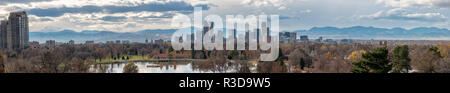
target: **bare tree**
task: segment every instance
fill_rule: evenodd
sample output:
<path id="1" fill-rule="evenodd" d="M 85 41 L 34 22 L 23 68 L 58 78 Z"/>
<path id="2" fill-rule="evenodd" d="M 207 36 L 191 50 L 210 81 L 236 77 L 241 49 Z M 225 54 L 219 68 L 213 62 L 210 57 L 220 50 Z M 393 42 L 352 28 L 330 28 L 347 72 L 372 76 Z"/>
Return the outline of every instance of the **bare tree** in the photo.
<path id="1" fill-rule="evenodd" d="M 127 63 L 123 69 L 123 73 L 138 73 L 138 67 L 133 63 L 135 62 L 131 62 Z"/>

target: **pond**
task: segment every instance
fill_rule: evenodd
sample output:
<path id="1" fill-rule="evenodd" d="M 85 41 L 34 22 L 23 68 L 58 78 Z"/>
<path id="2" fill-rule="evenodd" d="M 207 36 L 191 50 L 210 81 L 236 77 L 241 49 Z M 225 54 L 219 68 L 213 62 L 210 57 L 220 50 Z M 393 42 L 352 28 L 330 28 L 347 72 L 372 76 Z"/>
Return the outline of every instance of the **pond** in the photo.
<path id="1" fill-rule="evenodd" d="M 220 63 L 199 62 L 134 62 L 135 64 L 138 68 L 138 72 L 141 73 L 230 73 L 237 72 L 237 70 L 241 67 L 243 66 L 239 65 L 241 64 L 230 62 L 219 64 Z M 125 61 L 124 63 L 120 63 L 102 64 L 91 65 L 90 70 L 88 70 L 92 73 L 122 73 L 124 67 L 127 63 Z M 248 70 L 255 70 L 256 68 L 255 66 L 251 65 Z"/>

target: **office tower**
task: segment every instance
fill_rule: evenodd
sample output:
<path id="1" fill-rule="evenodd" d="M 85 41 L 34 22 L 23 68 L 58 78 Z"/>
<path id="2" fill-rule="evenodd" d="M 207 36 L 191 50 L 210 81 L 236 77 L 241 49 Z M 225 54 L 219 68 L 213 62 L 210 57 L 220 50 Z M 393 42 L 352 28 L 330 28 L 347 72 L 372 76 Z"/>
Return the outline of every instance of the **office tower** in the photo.
<path id="1" fill-rule="evenodd" d="M 2 20 L 0 23 L 0 29 L 1 37 L 1 41 L 0 45 L 1 43 L 1 48 L 12 48 L 11 44 L 10 43 L 11 43 L 11 39 L 10 36 L 11 38 L 11 33 L 8 33 L 7 28 L 8 23 L 7 20 Z M 9 42 L 9 46 L 8 45 Z M 8 37 L 10 38 L 7 38 Z"/>
<path id="2" fill-rule="evenodd" d="M 13 49 L 22 49 L 26 47 L 28 45 L 29 37 L 28 32 L 29 34 L 28 19 L 26 12 L 22 11 L 24 12 L 11 12 L 8 18 L 9 19 L 5 21 L 1 21 L 1 42 L 2 48 Z"/>
<path id="3" fill-rule="evenodd" d="M 55 47 L 56 45 L 56 41 L 54 40 L 47 40 L 45 44 L 47 47 Z"/>
<path id="4" fill-rule="evenodd" d="M 295 32 L 290 32 L 289 41 L 291 43 L 295 43 L 297 39 L 297 33 Z"/>
<path id="5" fill-rule="evenodd" d="M 300 40 L 303 42 L 308 42 L 309 40 L 307 35 L 304 35 L 300 37 Z"/>

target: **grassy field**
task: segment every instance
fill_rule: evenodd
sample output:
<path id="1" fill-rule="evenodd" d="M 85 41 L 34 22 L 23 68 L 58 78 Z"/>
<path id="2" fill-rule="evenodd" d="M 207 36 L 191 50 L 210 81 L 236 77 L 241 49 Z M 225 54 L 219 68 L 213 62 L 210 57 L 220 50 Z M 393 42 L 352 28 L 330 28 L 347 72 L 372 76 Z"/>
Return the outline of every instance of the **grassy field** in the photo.
<path id="1" fill-rule="evenodd" d="M 114 60 L 114 59 L 107 57 L 109 58 L 101 59 L 101 60 L 99 59 L 95 60 L 95 63 L 100 64 L 111 63 L 122 62 L 126 62 L 124 61 L 128 62 L 139 61 L 148 62 L 152 62 L 167 61 L 167 60 L 175 62 L 180 61 L 198 62 L 207 61 L 204 59 L 155 59 L 148 56 L 133 55 L 124 55 L 125 59 L 122 59 L 122 57 L 119 59 Z M 128 56 L 129 58 L 127 61 L 126 57 Z"/>
<path id="2" fill-rule="evenodd" d="M 122 57 L 115 60 L 109 57 L 108 57 L 104 59 L 98 59 L 94 62 L 99 63 L 108 63 L 115 62 L 130 61 L 145 60 L 152 60 L 154 59 L 149 57 L 149 56 L 133 55 L 122 55 L 126 58 L 124 59 L 122 59 Z M 126 59 L 128 56 L 129 58 L 128 60 Z"/>

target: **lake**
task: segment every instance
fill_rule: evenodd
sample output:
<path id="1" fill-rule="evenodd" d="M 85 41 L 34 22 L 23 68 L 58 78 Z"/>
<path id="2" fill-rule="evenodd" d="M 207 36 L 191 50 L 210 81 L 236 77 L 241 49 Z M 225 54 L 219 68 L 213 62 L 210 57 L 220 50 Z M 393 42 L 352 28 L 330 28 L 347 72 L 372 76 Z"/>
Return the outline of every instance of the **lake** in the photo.
<path id="1" fill-rule="evenodd" d="M 204 62 L 135 62 L 135 64 L 138 68 L 138 72 L 141 73 L 228 73 L 237 72 L 237 71 L 241 65 L 237 63 L 233 62 L 222 63 Z M 92 73 L 122 73 L 123 69 L 126 64 L 126 62 L 122 63 L 101 64 L 91 65 L 90 70 L 88 70 Z M 250 67 L 249 65 L 249 70 L 254 70 L 257 68 L 253 65 L 251 65 Z"/>

